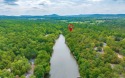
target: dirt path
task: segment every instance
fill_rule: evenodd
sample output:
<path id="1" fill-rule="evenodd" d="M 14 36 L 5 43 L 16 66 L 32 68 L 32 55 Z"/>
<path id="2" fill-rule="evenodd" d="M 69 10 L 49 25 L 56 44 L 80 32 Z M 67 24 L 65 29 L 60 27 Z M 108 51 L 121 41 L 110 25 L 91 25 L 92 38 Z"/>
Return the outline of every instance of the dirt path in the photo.
<path id="1" fill-rule="evenodd" d="M 123 55 L 121 55 L 117 53 L 118 57 L 118 58 L 123 59 Z"/>
<path id="2" fill-rule="evenodd" d="M 30 60 L 31 66 L 31 70 L 30 70 L 25 74 L 25 78 L 30 78 L 31 75 L 33 75 L 35 65 L 34 64 L 34 59 L 32 59 Z"/>

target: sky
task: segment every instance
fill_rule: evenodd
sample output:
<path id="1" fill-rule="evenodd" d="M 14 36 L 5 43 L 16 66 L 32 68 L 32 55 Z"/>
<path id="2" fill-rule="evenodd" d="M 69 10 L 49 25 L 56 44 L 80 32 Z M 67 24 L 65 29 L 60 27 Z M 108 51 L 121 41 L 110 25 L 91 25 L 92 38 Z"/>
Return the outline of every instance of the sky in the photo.
<path id="1" fill-rule="evenodd" d="M 125 0 L 0 0 L 0 15 L 16 15 L 14 16 L 23 15 L 47 15 L 51 14 L 66 15 L 70 15 L 87 14 L 125 14 Z"/>

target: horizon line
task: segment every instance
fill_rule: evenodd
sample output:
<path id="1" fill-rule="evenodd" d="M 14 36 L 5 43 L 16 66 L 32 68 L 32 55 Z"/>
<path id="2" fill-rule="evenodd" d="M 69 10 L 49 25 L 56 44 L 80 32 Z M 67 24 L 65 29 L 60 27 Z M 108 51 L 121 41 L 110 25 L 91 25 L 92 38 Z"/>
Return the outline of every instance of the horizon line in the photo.
<path id="1" fill-rule="evenodd" d="M 74 14 L 68 15 L 70 14 L 65 15 L 57 14 L 49 14 L 37 15 L 33 15 L 29 14 L 29 15 L 28 14 L 16 15 L 0 15 L 1 16 L 46 16 L 52 15 L 63 16 L 71 16 L 84 15 L 125 15 L 125 13 L 95 13 L 91 14 Z"/>

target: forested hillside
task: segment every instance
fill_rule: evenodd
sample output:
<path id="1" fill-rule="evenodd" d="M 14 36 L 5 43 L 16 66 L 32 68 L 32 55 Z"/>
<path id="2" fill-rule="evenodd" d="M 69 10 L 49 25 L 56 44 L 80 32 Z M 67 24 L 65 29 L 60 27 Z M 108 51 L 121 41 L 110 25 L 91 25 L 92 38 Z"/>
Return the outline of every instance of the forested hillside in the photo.
<path id="1" fill-rule="evenodd" d="M 50 68 L 50 60 L 53 50 L 53 48 L 55 41 L 58 37 L 61 32 L 66 38 L 66 42 L 72 53 L 78 62 L 81 78 L 125 78 L 125 25 L 125 19 L 121 18 L 113 19 L 102 19 L 88 18 L 84 19 L 84 18 L 78 20 L 78 16 L 76 20 L 71 18 L 71 16 L 69 20 L 65 20 L 64 16 L 63 19 L 57 20 L 50 19 L 46 20 L 40 20 L 18 19 L 1 19 L 0 22 L 0 77 L 3 78 L 15 78 L 15 76 L 18 78 L 25 78 L 27 72 L 31 70 L 32 68 L 31 63 L 29 60 L 33 59 L 35 60 L 33 74 L 29 77 L 32 78 L 43 78 L 47 75 L 49 74 Z M 72 32 L 69 31 L 67 27 L 69 23 L 71 23 L 75 26 Z"/>

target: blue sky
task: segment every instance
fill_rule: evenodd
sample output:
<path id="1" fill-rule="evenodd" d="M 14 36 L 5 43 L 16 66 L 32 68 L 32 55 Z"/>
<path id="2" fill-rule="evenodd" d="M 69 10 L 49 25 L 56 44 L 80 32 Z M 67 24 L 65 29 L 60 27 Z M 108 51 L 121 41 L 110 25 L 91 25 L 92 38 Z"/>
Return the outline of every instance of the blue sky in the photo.
<path id="1" fill-rule="evenodd" d="M 54 14 L 65 15 L 69 15 L 86 14 L 125 14 L 125 0 L 0 0 L 0 15 L 43 15 Z"/>

